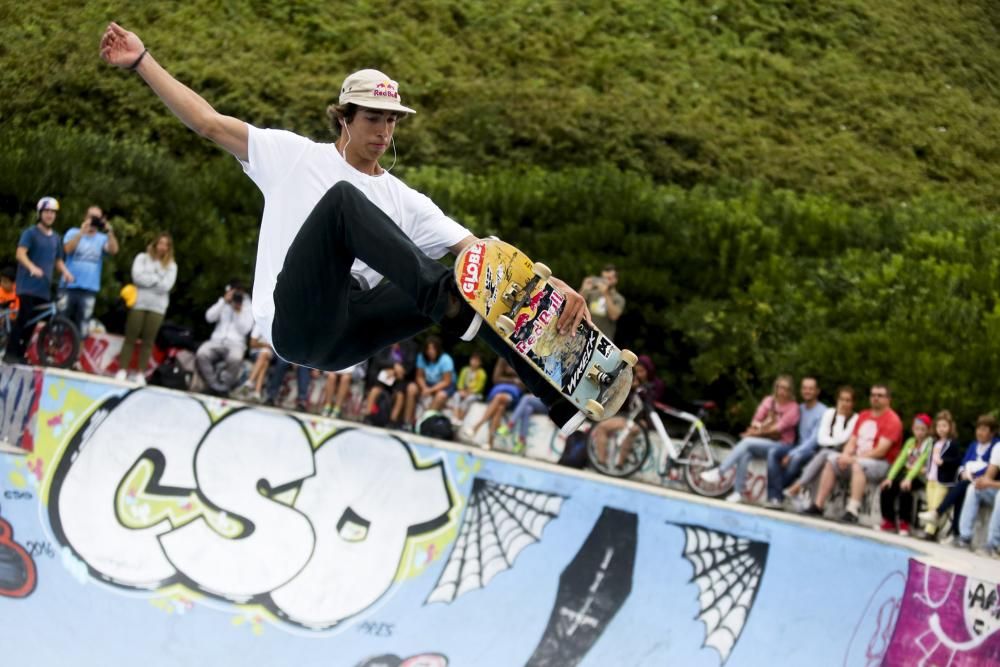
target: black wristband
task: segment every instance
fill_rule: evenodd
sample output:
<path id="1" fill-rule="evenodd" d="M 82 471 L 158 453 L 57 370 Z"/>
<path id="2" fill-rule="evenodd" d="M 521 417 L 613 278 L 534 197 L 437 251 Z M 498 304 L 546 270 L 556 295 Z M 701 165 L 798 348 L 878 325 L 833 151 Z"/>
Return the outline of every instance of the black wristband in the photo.
<path id="1" fill-rule="evenodd" d="M 138 66 L 148 52 L 148 49 L 144 49 L 144 50 L 136 60 L 129 66 L 126 68 L 130 71 L 134 71 Z"/>

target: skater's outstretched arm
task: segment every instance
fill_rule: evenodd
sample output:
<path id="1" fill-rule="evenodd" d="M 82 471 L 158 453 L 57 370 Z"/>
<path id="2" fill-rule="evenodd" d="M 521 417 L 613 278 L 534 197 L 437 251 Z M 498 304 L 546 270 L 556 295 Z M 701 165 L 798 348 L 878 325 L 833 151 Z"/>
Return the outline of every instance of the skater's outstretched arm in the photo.
<path id="1" fill-rule="evenodd" d="M 592 324 L 591 316 L 584 298 L 575 290 L 563 281 L 553 276 L 548 281 L 566 297 L 566 305 L 559 319 L 559 331 L 563 334 L 575 332 L 580 322 L 585 320 Z M 457 256 L 467 247 L 480 239 L 473 235 L 469 235 L 449 248 L 450 252 Z"/>
<path id="2" fill-rule="evenodd" d="M 156 62 L 137 35 L 112 22 L 108 26 L 101 40 L 100 55 L 107 63 L 123 69 L 134 69 L 177 117 L 186 125 L 200 135 L 206 137 L 244 162 L 248 160 L 248 126 L 238 119 L 220 114 L 203 98 L 185 85 L 178 81 Z"/>

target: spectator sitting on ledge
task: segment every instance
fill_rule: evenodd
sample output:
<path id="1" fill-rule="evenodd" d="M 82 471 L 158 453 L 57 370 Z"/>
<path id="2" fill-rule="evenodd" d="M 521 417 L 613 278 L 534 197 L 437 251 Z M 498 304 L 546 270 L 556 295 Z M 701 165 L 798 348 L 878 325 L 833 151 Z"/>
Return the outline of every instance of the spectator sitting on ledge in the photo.
<path id="1" fill-rule="evenodd" d="M 724 474 L 736 466 L 734 491 L 725 499 L 729 502 L 742 502 L 745 489 L 749 464 L 752 457 L 764 458 L 770 451 L 784 445 L 790 445 L 794 442 L 799 418 L 799 407 L 794 400 L 793 387 L 793 378 L 789 375 L 781 375 L 776 378 L 772 393 L 761 401 L 747 430 L 742 433 L 740 441 L 718 468 L 706 470 L 702 474 L 702 479 L 709 484 L 719 484 Z"/>
<path id="2" fill-rule="evenodd" d="M 861 503 L 868 483 L 879 483 L 884 478 L 899 452 L 902 445 L 902 422 L 891 406 L 891 394 L 887 384 L 872 385 L 870 396 L 871 408 L 860 413 L 855 430 L 845 447 L 843 453 L 834 460 L 827 462 L 823 470 L 815 501 L 804 513 L 811 515 L 822 516 L 824 507 L 831 494 L 838 479 L 850 479 L 850 495 L 845 512 L 841 520 L 848 523 L 858 523 Z"/>

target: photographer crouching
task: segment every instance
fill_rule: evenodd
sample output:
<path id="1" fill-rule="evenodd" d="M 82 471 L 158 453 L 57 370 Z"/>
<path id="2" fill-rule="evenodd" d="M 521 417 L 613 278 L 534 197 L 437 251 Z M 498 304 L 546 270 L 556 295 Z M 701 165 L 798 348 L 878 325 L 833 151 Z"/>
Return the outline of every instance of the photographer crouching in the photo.
<path id="1" fill-rule="evenodd" d="M 223 296 L 206 311 L 206 320 L 216 325 L 210 339 L 199 347 L 196 354 L 197 369 L 212 394 L 226 397 L 238 382 L 242 359 L 245 353 L 247 337 L 252 330 L 254 322 L 250 299 L 243 285 L 238 281 L 233 280 L 227 285 Z"/>

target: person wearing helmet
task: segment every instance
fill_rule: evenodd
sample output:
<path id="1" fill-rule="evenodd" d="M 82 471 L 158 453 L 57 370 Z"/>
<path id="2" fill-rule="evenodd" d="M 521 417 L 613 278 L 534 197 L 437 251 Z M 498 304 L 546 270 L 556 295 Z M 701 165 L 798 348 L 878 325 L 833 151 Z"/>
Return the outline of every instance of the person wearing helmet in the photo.
<path id="1" fill-rule="evenodd" d="M 349 75 L 341 85 L 338 103 L 327 108 L 335 143 L 319 143 L 287 131 L 259 128 L 216 111 L 204 98 L 168 74 L 135 34 L 111 22 L 102 37 L 99 56 L 108 64 L 137 73 L 184 124 L 232 154 L 264 194 L 265 201 L 259 238 L 252 304 L 256 321 L 278 355 L 290 362 L 323 370 L 340 370 L 362 361 L 395 342 L 412 337 L 436 323 L 446 332 L 471 340 L 477 335 L 511 364 L 528 387 L 549 407 L 550 417 L 571 432 L 584 416 L 489 327 L 479 327 L 481 319 L 459 294 L 451 270 L 435 260 L 450 252 L 456 255 L 479 240 L 424 195 L 410 188 L 378 163 L 391 146 L 398 121 L 416 112 L 401 103 L 398 84 L 380 70 L 364 69 Z M 590 317 L 584 298 L 555 277 L 550 280 L 566 297 L 558 328 L 569 334 Z"/>
<path id="2" fill-rule="evenodd" d="M 19 316 L 13 324 L 5 358 L 7 363 L 23 363 L 25 348 L 32 330 L 26 324 L 38 307 L 51 301 L 51 288 L 53 271 L 57 269 L 68 284 L 74 282 L 74 277 L 64 264 L 64 252 L 60 236 L 53 228 L 59 209 L 59 203 L 54 197 L 43 197 L 36 205 L 36 224 L 24 230 L 20 237 L 16 252 L 16 258 L 18 265 L 16 277 L 16 293 L 20 303 Z"/>

